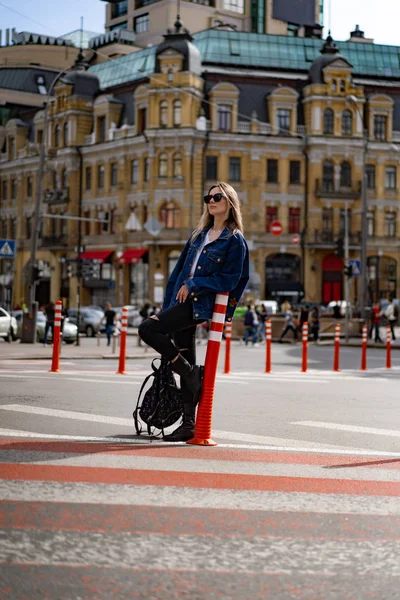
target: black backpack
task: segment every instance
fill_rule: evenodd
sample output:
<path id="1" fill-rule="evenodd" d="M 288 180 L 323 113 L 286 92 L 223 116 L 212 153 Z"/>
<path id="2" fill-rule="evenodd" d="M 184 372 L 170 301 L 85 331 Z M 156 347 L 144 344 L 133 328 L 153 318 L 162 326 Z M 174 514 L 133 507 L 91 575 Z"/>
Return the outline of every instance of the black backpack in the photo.
<path id="1" fill-rule="evenodd" d="M 183 409 L 181 392 L 176 383 L 169 361 L 157 358 L 152 361 L 152 366 L 153 372 L 145 378 L 140 390 L 136 406 L 133 415 L 134 422 L 137 435 L 141 435 L 142 429 L 141 421 L 147 425 L 147 431 L 149 435 L 154 434 L 154 430 L 160 430 L 164 436 L 164 429 L 174 424 L 182 417 Z M 144 395 L 142 402 L 141 401 L 142 393 L 148 382 L 153 376 L 153 381 L 151 385 Z M 154 366 L 156 361 L 160 361 L 159 367 Z"/>

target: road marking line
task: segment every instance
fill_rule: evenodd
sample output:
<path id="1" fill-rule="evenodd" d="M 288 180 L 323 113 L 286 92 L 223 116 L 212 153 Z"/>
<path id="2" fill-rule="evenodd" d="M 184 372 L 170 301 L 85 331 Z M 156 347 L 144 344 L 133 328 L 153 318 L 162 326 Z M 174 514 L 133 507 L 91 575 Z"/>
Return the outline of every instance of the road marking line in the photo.
<path id="1" fill-rule="evenodd" d="M 297 422 L 292 422 L 291 425 L 299 425 L 320 428 L 333 430 L 346 431 L 358 433 L 362 433 L 395 437 L 400 437 L 400 431 L 380 428 L 374 428 L 368 427 L 347 425 L 334 423 L 325 422 L 303 421 L 299 421 Z"/>

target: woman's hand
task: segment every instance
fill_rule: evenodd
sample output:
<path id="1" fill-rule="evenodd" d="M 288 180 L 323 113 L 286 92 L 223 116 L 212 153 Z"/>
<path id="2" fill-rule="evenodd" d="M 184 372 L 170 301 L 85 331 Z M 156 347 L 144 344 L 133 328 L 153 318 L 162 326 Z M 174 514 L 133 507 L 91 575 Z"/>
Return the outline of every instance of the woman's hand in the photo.
<path id="1" fill-rule="evenodd" d="M 185 302 L 189 294 L 189 291 L 186 285 L 184 284 L 183 284 L 177 294 L 176 299 L 181 303 Z"/>

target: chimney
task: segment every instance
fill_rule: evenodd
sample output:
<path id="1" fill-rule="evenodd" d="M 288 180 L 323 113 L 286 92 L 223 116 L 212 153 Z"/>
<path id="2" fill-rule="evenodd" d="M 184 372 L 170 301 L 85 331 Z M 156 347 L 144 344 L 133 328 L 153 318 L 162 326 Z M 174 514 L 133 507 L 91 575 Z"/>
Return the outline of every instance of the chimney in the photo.
<path id="1" fill-rule="evenodd" d="M 355 27 L 355 30 L 350 33 L 350 38 L 348 41 L 354 42 L 365 43 L 373 43 L 374 39 L 365 38 L 364 31 L 360 30 L 358 23 Z"/>

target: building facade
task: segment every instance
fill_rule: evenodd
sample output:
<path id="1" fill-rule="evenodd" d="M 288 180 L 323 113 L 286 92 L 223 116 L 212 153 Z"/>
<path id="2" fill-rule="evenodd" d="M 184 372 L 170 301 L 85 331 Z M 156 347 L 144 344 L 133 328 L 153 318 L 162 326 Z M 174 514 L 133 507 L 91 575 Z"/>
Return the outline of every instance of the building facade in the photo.
<path id="1" fill-rule="evenodd" d="M 251 273 L 247 294 L 253 298 L 317 302 L 327 302 L 344 298 L 344 264 L 342 254 L 346 213 L 349 224 L 350 259 L 360 260 L 362 181 L 365 164 L 368 207 L 368 260 L 369 300 L 398 294 L 399 260 L 399 232 L 400 87 L 399 48 L 343 41 L 338 49 L 330 36 L 322 45 L 321 40 L 210 30 L 191 36 L 178 20 L 161 44 L 94 66 L 88 71 L 72 71 L 59 81 L 49 108 L 46 169 L 38 257 L 40 276 L 36 292 L 39 303 L 62 297 L 71 307 L 76 304 L 78 242 L 81 238 L 82 304 L 161 302 L 168 277 L 203 208 L 203 195 L 216 180 L 228 180 L 237 190 L 242 203 L 246 237 L 250 245 Z M 38 149 L 43 137 L 44 115 L 41 109 L 30 123 L 15 119 L 8 120 L 0 166 L 0 238 L 17 239 L 18 245 L 13 304 L 25 302 L 27 291 L 23 270 L 29 258 L 38 163 Z M 356 303 L 359 297 L 358 278 L 352 278 L 350 288 L 351 300 Z M 282 234 L 274 236 L 275 222 L 281 223 Z"/>

